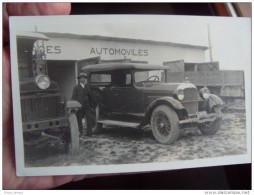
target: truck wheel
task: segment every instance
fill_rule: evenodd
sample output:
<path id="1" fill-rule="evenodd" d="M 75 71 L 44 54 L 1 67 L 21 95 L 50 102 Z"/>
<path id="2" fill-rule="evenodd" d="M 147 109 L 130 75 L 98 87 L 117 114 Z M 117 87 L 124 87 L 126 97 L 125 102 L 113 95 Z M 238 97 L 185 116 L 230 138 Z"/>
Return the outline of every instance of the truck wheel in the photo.
<path id="1" fill-rule="evenodd" d="M 179 124 L 179 120 L 177 115 L 175 111 L 171 108 L 165 105 L 161 105 L 157 107 L 156 107 L 153 112 L 151 118 L 151 125 L 153 134 L 155 138 L 159 143 L 164 144 L 170 144 L 177 140 L 179 136 L 180 129 Z"/>
<path id="2" fill-rule="evenodd" d="M 70 136 L 68 144 L 68 153 L 73 156 L 77 156 L 79 153 L 79 131 L 77 119 L 75 114 L 74 113 L 70 113 L 68 116 L 69 128 L 70 133 L 69 134 Z"/>
<path id="3" fill-rule="evenodd" d="M 198 125 L 199 130 L 203 133 L 201 134 L 208 135 L 213 135 L 220 129 L 222 121 L 222 120 L 223 119 L 218 117 L 214 122 L 209 122 L 201 124 Z M 215 106 L 212 111 L 212 113 L 217 113 L 215 114 L 221 115 L 222 111 L 221 113 L 221 108 L 219 106 Z"/>

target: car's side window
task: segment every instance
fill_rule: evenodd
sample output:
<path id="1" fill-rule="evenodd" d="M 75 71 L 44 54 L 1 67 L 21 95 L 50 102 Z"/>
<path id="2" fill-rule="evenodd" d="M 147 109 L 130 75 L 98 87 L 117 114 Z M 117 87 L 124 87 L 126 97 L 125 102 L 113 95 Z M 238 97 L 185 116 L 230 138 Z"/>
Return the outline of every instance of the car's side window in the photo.
<path id="1" fill-rule="evenodd" d="M 131 73 L 125 71 L 119 70 L 121 71 L 117 70 L 119 71 L 112 71 L 112 79 L 111 86 L 114 87 L 127 87 L 131 86 L 132 80 L 132 78 Z"/>
<path id="2" fill-rule="evenodd" d="M 95 73 L 96 74 L 91 74 L 91 76 L 90 80 L 91 84 L 100 85 L 110 85 L 111 81 L 111 74 L 107 74 Z"/>
<path id="3" fill-rule="evenodd" d="M 130 87 L 132 83 L 132 77 L 131 73 L 114 72 L 112 73 L 92 73 L 90 79 L 90 84 L 96 86 L 104 86 L 121 87 Z"/>
<path id="4" fill-rule="evenodd" d="M 126 85 L 129 86 L 130 86 L 132 81 L 131 78 L 131 74 L 129 73 L 130 74 L 126 74 Z"/>
<path id="5" fill-rule="evenodd" d="M 138 83 L 146 80 L 149 76 L 149 75 L 148 71 L 142 71 L 138 72 L 135 72 L 134 77 L 135 75 L 135 83 Z"/>

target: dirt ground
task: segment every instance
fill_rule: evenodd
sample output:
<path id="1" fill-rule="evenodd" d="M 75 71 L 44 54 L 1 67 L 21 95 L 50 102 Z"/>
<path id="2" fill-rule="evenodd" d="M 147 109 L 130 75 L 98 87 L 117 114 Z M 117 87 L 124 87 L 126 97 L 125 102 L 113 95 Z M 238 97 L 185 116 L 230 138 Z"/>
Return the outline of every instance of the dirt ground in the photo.
<path id="1" fill-rule="evenodd" d="M 104 128 L 102 133 L 94 135 L 90 137 L 80 137 L 80 154 L 76 157 L 70 157 L 65 151 L 63 143 L 54 139 L 43 137 L 36 141 L 35 143 L 25 144 L 25 163 L 27 167 L 65 166 L 72 165 L 96 165 L 121 164 L 155 162 L 167 162 L 179 160 L 184 160 L 199 159 L 244 154 L 247 152 L 246 130 L 246 120 L 244 104 L 237 103 L 228 107 L 224 110 L 224 115 L 221 128 L 215 135 L 209 136 L 202 135 L 200 131 L 195 127 L 182 129 L 178 140 L 174 143 L 170 145 L 164 145 L 157 143 L 153 136 L 151 131 L 147 130 L 140 130 L 128 128 Z"/>

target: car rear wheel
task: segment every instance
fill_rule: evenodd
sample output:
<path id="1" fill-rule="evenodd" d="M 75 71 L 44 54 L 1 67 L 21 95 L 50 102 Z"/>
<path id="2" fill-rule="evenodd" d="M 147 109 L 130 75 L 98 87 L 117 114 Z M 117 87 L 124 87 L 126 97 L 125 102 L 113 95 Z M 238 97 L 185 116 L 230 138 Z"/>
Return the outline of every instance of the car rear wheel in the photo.
<path id="1" fill-rule="evenodd" d="M 164 105 L 159 105 L 161 106 L 156 107 L 153 112 L 151 118 L 151 125 L 153 134 L 155 138 L 159 143 L 166 144 L 170 144 L 177 140 L 179 136 L 180 129 L 179 125 L 179 121 L 178 117 L 176 113 L 173 109 L 168 106 Z"/>
<path id="2" fill-rule="evenodd" d="M 70 113 L 68 116 L 68 117 L 70 136 L 68 144 L 67 142 L 68 146 L 68 153 L 73 156 L 75 156 L 79 154 L 79 132 L 78 123 L 76 117 L 77 116 L 73 113 Z"/>
<path id="3" fill-rule="evenodd" d="M 213 122 L 211 122 L 203 123 L 198 125 L 199 130 L 203 133 L 201 134 L 208 135 L 213 135 L 220 129 L 222 121 L 222 119 L 223 118 L 219 117 Z M 221 108 L 219 106 L 215 106 L 212 111 L 212 113 L 216 113 L 215 114 L 221 115 L 222 111 L 221 113 Z"/>

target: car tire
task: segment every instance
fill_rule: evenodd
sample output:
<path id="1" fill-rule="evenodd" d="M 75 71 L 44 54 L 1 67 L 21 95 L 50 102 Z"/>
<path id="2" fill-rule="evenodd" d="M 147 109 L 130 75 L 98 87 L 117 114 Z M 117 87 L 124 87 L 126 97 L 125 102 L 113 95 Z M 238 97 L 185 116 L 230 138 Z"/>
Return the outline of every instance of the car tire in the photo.
<path id="1" fill-rule="evenodd" d="M 75 114 L 74 113 L 70 113 L 71 114 L 68 114 L 69 129 L 70 133 L 69 134 L 70 136 L 68 144 L 68 153 L 72 156 L 77 156 L 79 153 L 79 129 L 77 119 Z"/>
<path id="2" fill-rule="evenodd" d="M 207 135 L 212 135 L 216 134 L 219 129 L 220 129 L 222 121 L 222 118 L 217 118 L 214 122 L 210 122 L 202 124 L 199 124 L 198 127 L 202 134 Z M 220 115 L 222 114 L 221 109 L 219 106 L 215 106 L 212 110 L 212 113 L 216 113 L 216 114 Z"/>
<path id="3" fill-rule="evenodd" d="M 174 110 L 168 106 L 164 105 L 160 105 L 155 108 L 151 116 L 151 125 L 153 134 L 155 138 L 159 143 L 164 144 L 170 144 L 174 142 L 178 139 L 180 131 L 179 122 L 178 116 Z"/>

